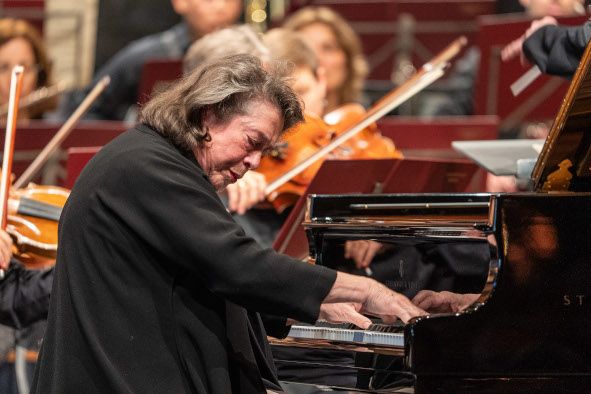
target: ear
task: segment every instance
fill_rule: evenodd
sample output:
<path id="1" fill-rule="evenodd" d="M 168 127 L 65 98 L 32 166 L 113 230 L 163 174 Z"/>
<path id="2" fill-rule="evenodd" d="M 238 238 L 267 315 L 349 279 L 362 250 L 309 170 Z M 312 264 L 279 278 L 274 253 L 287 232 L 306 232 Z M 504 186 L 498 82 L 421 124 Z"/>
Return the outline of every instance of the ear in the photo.
<path id="1" fill-rule="evenodd" d="M 189 0 L 171 0 L 171 4 L 175 12 L 180 15 L 185 15 L 190 5 L 189 4 Z"/>

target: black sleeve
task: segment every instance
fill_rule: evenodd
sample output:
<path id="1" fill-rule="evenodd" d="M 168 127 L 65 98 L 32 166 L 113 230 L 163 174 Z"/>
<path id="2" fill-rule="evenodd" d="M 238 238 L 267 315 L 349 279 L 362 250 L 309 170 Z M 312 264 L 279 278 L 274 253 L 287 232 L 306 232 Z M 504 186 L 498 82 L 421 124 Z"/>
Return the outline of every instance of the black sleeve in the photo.
<path id="1" fill-rule="evenodd" d="M 265 314 L 261 314 L 261 319 L 263 323 L 265 329 L 268 335 L 275 338 L 281 339 L 286 338 L 291 328 L 291 326 L 286 325 L 287 318 L 273 315 Z"/>
<path id="2" fill-rule="evenodd" d="M 47 317 L 50 296 L 53 278 L 53 268 L 45 270 L 28 270 L 22 266 L 19 262 L 13 259 L 6 273 L 4 278 L 0 283 L 0 324 L 6 325 L 18 329 L 23 328 Z"/>
<path id="3" fill-rule="evenodd" d="M 539 29 L 530 36 L 523 44 L 523 51 L 528 60 L 538 66 L 542 72 L 565 77 L 571 77 L 575 72 L 578 66 L 583 53 L 591 36 L 591 22 L 587 21 L 584 25 L 572 27 L 551 25 L 545 26 Z"/>

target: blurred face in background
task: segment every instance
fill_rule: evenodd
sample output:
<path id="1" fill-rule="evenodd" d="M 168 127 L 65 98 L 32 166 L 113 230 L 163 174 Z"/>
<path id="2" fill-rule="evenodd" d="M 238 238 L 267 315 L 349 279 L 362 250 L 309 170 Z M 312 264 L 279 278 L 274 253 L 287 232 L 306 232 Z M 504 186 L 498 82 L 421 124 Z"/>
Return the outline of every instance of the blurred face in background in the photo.
<path id="1" fill-rule="evenodd" d="M 213 31 L 236 23 L 242 11 L 242 0 L 171 0 L 175 12 L 182 16 L 189 25 L 195 38 L 198 38 Z"/>
<path id="2" fill-rule="evenodd" d="M 585 13 L 583 2 L 583 0 L 520 0 L 520 2 L 526 10 L 528 14 L 535 18 L 540 18 L 546 16 L 551 16 L 555 17 L 580 15 Z"/>
<path id="3" fill-rule="evenodd" d="M 339 44 L 336 36 L 330 27 L 322 23 L 316 22 L 303 27 L 298 30 L 302 35 L 306 42 L 314 51 L 318 57 L 319 65 L 326 71 L 327 90 L 330 92 L 335 91 L 344 84 L 347 77 L 347 59 L 346 54 Z"/>
<path id="4" fill-rule="evenodd" d="M 297 95 L 300 97 L 304 104 L 304 109 L 306 113 L 310 113 L 320 117 L 324 114 L 325 99 L 326 93 L 326 78 L 322 69 L 319 68 L 317 76 L 310 67 L 301 66 L 297 66 L 291 76 L 292 81 L 290 85 Z"/>
<path id="5" fill-rule="evenodd" d="M 37 73 L 38 65 L 31 44 L 25 38 L 17 37 L 9 40 L 0 47 L 0 104 L 7 104 L 9 96 L 11 73 L 14 66 L 19 65 L 24 66 L 25 72 L 24 72 L 21 96 L 25 96 L 29 94 L 34 90 L 37 83 Z"/>

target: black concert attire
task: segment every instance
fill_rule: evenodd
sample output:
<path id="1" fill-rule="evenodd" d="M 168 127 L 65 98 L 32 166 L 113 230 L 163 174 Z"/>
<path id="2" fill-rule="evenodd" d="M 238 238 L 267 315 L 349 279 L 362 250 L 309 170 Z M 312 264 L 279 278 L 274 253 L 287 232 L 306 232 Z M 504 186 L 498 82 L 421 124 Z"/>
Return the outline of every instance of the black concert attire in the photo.
<path id="1" fill-rule="evenodd" d="M 523 44 L 523 51 L 529 61 L 537 65 L 541 71 L 545 73 L 567 77 L 571 77 L 575 72 L 580 62 L 583 53 L 591 37 L 591 21 L 588 21 L 580 26 L 568 26 L 546 25 L 535 31 Z"/>
<path id="2" fill-rule="evenodd" d="M 0 282 L 0 324 L 12 327 L 16 329 L 20 329 L 28 326 L 47 317 L 48 309 L 53 277 L 53 269 L 39 270 L 27 270 L 21 263 L 14 259 L 11 259 L 9 269 L 6 271 L 5 276 Z"/>
<path id="3" fill-rule="evenodd" d="M 48 324 L 33 385 L 32 392 L 198 392 L 202 393 L 265 392 L 265 387 L 278 386 L 268 351 L 264 330 L 254 311 L 291 317 L 301 321 L 315 322 L 320 305 L 335 281 L 336 273 L 326 268 L 309 265 L 262 248 L 234 222 L 192 153 L 182 151 L 147 125 L 139 125 L 108 144 L 91 160 L 78 179 L 63 210 L 60 223 L 58 256 Z"/>

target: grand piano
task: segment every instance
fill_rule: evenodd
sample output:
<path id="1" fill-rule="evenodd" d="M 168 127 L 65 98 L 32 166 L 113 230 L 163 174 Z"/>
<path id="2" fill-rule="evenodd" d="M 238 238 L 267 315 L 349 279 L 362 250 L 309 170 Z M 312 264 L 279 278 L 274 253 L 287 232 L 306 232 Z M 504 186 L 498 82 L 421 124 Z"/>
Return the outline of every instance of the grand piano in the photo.
<path id="1" fill-rule="evenodd" d="M 374 392 L 456 393 L 491 392 L 588 392 L 591 388 L 591 186 L 591 50 L 588 46 L 532 173 L 532 191 L 507 194 L 459 194 L 313 195 L 308 198 L 305 225 L 309 243 L 311 262 L 354 272 L 351 261 L 343 257 L 346 243 L 373 242 L 381 247 L 368 270 L 357 270 L 359 274 L 370 275 L 411 297 L 422 289 L 475 294 L 472 305 L 456 313 L 438 313 L 414 319 L 405 325 L 389 326 L 378 324 L 367 330 L 324 323 L 314 326 L 297 325 L 292 327 L 289 337 L 275 345 L 349 350 L 369 355 L 371 368 L 363 368 L 356 388 Z"/>

